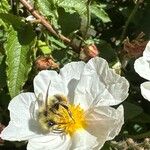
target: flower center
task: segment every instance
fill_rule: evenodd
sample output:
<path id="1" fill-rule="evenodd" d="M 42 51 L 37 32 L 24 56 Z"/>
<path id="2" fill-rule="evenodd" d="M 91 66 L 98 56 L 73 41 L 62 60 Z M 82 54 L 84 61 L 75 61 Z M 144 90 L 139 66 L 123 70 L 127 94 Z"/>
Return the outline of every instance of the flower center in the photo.
<path id="1" fill-rule="evenodd" d="M 46 103 L 42 105 L 39 109 L 38 114 L 38 120 L 39 124 L 43 130 L 45 132 L 55 132 L 60 133 L 64 132 L 71 135 L 77 130 L 78 130 L 82 129 L 86 127 L 85 114 L 84 110 L 78 104 L 77 106 L 70 104 L 67 103 L 67 99 L 65 96 L 61 95 L 54 95 L 46 100 Z"/>
<path id="2" fill-rule="evenodd" d="M 63 117 L 57 118 L 59 119 L 56 121 L 61 123 L 60 128 L 64 129 L 65 132 L 70 134 L 71 135 L 77 130 L 79 130 L 85 128 L 86 126 L 85 116 L 84 111 L 80 106 L 81 105 L 74 106 L 76 105 L 70 105 L 68 106 L 69 110 L 69 111 L 65 109 L 62 107 L 60 107 L 59 111 L 62 116 Z"/>

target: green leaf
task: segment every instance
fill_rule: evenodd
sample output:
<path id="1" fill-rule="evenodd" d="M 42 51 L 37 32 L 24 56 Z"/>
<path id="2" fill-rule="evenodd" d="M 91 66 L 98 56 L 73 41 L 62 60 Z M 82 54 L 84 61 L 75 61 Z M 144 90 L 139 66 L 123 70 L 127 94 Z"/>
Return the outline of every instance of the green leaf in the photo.
<path id="1" fill-rule="evenodd" d="M 60 9 L 58 10 L 59 18 L 58 23 L 61 27 L 62 33 L 63 34 L 67 36 L 73 32 L 74 31 L 78 29 L 79 29 L 81 20 L 79 15 L 76 13 L 71 14 L 64 11 L 64 9 Z"/>
<path id="2" fill-rule="evenodd" d="M 8 4 L 8 0 L 0 0 L 0 13 L 8 13 L 10 9 L 10 5 Z M 0 16 L 0 26 L 5 26 L 3 27 L 7 28 L 6 24 L 4 22 L 1 18 Z"/>
<path id="3" fill-rule="evenodd" d="M 129 120 L 132 119 L 137 116 L 143 112 L 143 109 L 140 107 L 132 103 L 126 102 L 123 103 L 124 109 L 125 113 L 124 111 L 125 116 L 125 120 Z"/>
<path id="4" fill-rule="evenodd" d="M 86 11 L 86 1 L 84 0 L 57 0 L 57 5 L 60 7 L 64 8 L 66 12 L 72 13 L 77 12 L 80 14 L 80 15 L 85 13 Z"/>
<path id="5" fill-rule="evenodd" d="M 8 4 L 8 0 L 1 0 L 0 3 L 0 13 L 7 13 L 10 9 L 10 5 Z"/>
<path id="6" fill-rule="evenodd" d="M 56 11 L 55 4 L 55 0 L 50 0 L 52 1 L 46 0 L 42 1 L 44 0 L 36 0 L 36 4 L 39 10 L 46 16 L 52 16 L 53 18 L 54 14 L 55 9 Z"/>
<path id="7" fill-rule="evenodd" d="M 90 8 L 91 13 L 98 17 L 98 18 L 102 20 L 102 22 L 106 23 L 111 21 L 108 15 L 103 8 L 100 7 L 100 5 L 91 5 Z"/>
<path id="8" fill-rule="evenodd" d="M 31 68 L 30 51 L 30 45 L 22 45 L 19 40 L 17 35 L 19 34 L 14 30 L 11 28 L 8 34 L 7 42 L 5 44 L 5 49 L 7 57 L 6 59 L 7 67 L 7 73 L 8 83 L 7 81 L 9 91 L 12 98 L 17 95 L 21 91 L 24 84 L 27 79 L 28 75 L 29 72 Z M 24 36 L 26 37 L 25 34 Z M 24 40 L 23 38 L 22 40 Z"/>
<path id="9" fill-rule="evenodd" d="M 18 39 L 21 45 L 27 45 L 31 43 L 31 41 L 33 41 L 36 35 L 32 28 L 33 27 L 29 24 L 24 24 L 26 23 L 22 24 L 22 26 L 17 30 L 18 34 Z"/>
<path id="10" fill-rule="evenodd" d="M 54 28 L 58 28 L 57 19 L 58 19 L 58 15 L 55 3 L 57 3 L 55 1 L 57 0 L 36 0 L 36 4 L 35 2 L 37 8 L 41 13 L 42 14 L 48 18 L 46 19 L 49 19 L 51 23 L 56 27 Z"/>
<path id="11" fill-rule="evenodd" d="M 52 1 L 46 0 L 36 0 L 38 8 L 40 9 L 45 16 L 53 16 L 54 18 L 54 11 L 56 16 L 56 13 L 57 9 L 61 7 L 65 9 L 65 11 L 70 13 L 79 12 L 77 13 L 82 14 L 86 12 L 86 1 L 84 0 L 50 0 Z"/>
<path id="12" fill-rule="evenodd" d="M 7 85 L 6 82 L 6 71 L 5 73 L 6 69 L 5 58 L 5 56 L 0 54 L 0 88 L 2 88 L 6 86 Z"/>
<path id="13" fill-rule="evenodd" d="M 1 13 L 0 12 L 0 17 L 3 21 L 4 22 L 10 25 L 12 25 L 15 30 L 20 30 L 21 27 L 22 29 L 22 25 L 23 27 L 25 23 L 23 22 L 21 17 L 17 17 L 17 16 L 11 14 Z"/>
<path id="14" fill-rule="evenodd" d="M 52 44 L 50 45 L 53 45 L 53 47 L 57 48 L 55 49 L 59 48 L 57 49 L 62 48 L 66 48 L 66 45 L 58 39 L 53 38 L 55 37 L 49 36 L 48 38 L 51 42 Z"/>
<path id="15" fill-rule="evenodd" d="M 44 54 L 50 54 L 51 52 L 51 50 L 46 43 L 40 40 L 38 42 L 38 47 L 42 52 Z"/>

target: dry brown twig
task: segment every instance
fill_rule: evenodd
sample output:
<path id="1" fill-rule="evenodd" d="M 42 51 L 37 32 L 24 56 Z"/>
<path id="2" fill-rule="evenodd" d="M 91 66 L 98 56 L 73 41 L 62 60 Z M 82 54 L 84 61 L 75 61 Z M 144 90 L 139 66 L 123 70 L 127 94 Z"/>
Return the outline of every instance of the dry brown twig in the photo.
<path id="1" fill-rule="evenodd" d="M 49 22 L 41 15 L 26 1 L 28 0 L 20 0 L 20 3 L 34 16 L 38 21 L 39 19 L 39 23 L 40 23 L 51 33 L 62 40 L 63 42 L 70 45 L 71 41 L 71 40 L 63 35 L 58 33 L 55 29 L 53 29 L 52 25 L 49 23 L 51 22 Z"/>

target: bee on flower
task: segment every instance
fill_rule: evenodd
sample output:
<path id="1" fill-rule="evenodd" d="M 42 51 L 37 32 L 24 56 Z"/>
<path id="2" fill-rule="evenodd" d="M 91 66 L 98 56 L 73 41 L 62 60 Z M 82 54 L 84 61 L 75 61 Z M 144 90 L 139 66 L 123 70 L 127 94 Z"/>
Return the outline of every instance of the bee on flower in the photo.
<path id="1" fill-rule="evenodd" d="M 10 121 L 7 127 L 2 132 L 0 136 L 2 139 L 12 141 L 21 141 L 28 140 L 27 150 L 77 150 L 97 150 L 101 148 L 106 141 L 112 139 L 119 133 L 124 122 L 124 115 L 123 106 L 120 106 L 116 109 L 110 106 L 117 105 L 125 100 L 128 95 L 129 84 L 127 80 L 114 72 L 113 70 L 109 68 L 108 64 L 103 58 L 96 57 L 89 60 L 86 64 L 82 61 L 76 62 L 72 62 L 66 65 L 61 69 L 59 74 L 55 71 L 45 70 L 40 72 L 34 79 L 34 93 L 29 92 L 20 94 L 12 99 L 8 108 L 10 112 Z"/>

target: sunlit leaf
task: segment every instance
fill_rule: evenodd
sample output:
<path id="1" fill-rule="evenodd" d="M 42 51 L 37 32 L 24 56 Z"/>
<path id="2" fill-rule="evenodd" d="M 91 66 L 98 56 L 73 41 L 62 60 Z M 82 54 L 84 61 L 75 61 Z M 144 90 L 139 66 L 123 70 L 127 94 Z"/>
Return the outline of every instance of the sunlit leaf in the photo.
<path id="1" fill-rule="evenodd" d="M 47 43 L 40 40 L 38 42 L 38 47 L 42 52 L 44 54 L 50 54 L 51 52 L 51 50 L 50 47 L 46 44 Z"/>
<path id="2" fill-rule="evenodd" d="M 8 0 L 1 0 L 0 3 L 0 13 L 8 13 L 10 9 L 10 5 L 8 4 Z M 4 22 L 1 18 L 0 16 L 0 27 L 1 25 L 4 26 L 6 28 L 7 28 L 6 24 Z"/>
<path id="3" fill-rule="evenodd" d="M 0 13 L 6 13 L 10 10 L 10 6 L 8 2 L 8 0 L 1 0 L 0 3 Z"/>
<path id="4" fill-rule="evenodd" d="M 111 21 L 108 15 L 103 8 L 99 7 L 99 5 L 91 5 L 90 8 L 91 13 L 98 17 L 100 19 L 105 23 L 110 22 Z"/>
<path id="5" fill-rule="evenodd" d="M 86 11 L 86 1 L 84 0 L 58 0 L 57 3 L 58 6 L 64 8 L 66 12 L 72 13 L 77 12 L 81 15 L 82 13 L 83 15 Z"/>
<path id="6" fill-rule="evenodd" d="M 30 51 L 30 46 L 29 44 L 25 45 L 22 45 L 18 38 L 17 32 L 11 28 L 8 34 L 8 36 L 7 41 L 5 45 L 5 49 L 7 57 L 6 59 L 7 67 L 7 74 L 8 82 L 7 80 L 8 86 L 8 87 L 11 97 L 13 97 L 15 96 L 21 91 L 24 84 L 28 77 L 28 74 L 31 68 Z"/>

